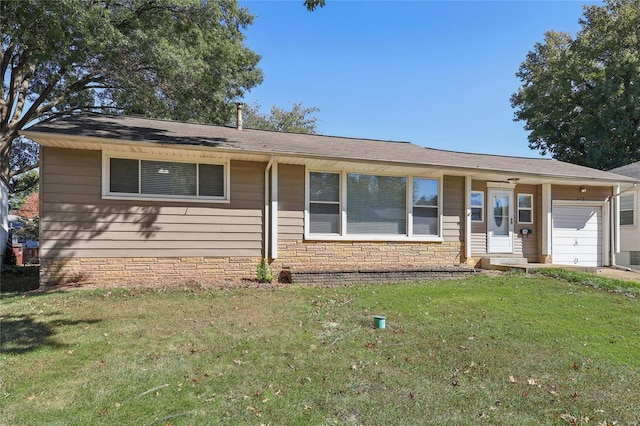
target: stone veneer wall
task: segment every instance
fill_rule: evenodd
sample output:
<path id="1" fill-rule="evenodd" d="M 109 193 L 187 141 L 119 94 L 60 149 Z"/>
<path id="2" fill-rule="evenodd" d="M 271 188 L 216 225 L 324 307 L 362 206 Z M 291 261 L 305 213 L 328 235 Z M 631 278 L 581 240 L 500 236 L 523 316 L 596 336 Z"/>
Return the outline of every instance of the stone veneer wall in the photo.
<path id="1" fill-rule="evenodd" d="M 458 242 L 444 242 L 440 243 L 424 242 L 395 242 L 321 241 L 298 241 L 280 241 L 279 246 L 278 258 L 275 264 L 280 268 L 295 270 L 341 270 L 359 268 L 377 269 L 390 268 L 394 270 L 422 268 L 457 267 L 461 264 L 462 244 Z"/>
<path id="2" fill-rule="evenodd" d="M 250 281 L 256 278 L 256 268 L 261 259 L 249 257 L 227 258 L 201 257 L 147 257 L 143 258 L 81 258 L 41 259 L 40 272 L 41 287 L 49 287 L 68 284 L 151 285 L 163 285 L 180 284 L 192 282 L 214 286 L 231 286 Z"/>
<path id="3" fill-rule="evenodd" d="M 465 269 L 460 260 L 462 244 L 458 242 L 430 243 L 408 242 L 312 242 L 300 241 L 280 241 L 278 258 L 270 264 L 276 280 L 284 270 L 284 282 L 314 283 L 327 281 L 326 274 L 323 278 L 319 273 L 342 274 L 337 280 L 341 282 L 387 282 L 425 278 L 425 276 L 440 278 Z M 222 285 L 235 285 L 256 279 L 256 268 L 261 258 L 247 257 L 228 258 L 210 257 L 146 257 L 142 258 L 79 258 L 41 259 L 41 286 L 46 287 L 65 284 L 130 284 L 161 285 L 192 282 L 215 286 Z"/>

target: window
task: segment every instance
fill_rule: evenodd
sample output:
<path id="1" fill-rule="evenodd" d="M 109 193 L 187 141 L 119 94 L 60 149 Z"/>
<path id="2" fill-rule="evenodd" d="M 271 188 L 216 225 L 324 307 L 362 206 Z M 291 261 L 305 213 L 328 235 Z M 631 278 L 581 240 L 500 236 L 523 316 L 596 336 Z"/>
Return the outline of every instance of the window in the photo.
<path id="1" fill-rule="evenodd" d="M 471 220 L 478 222 L 484 222 L 484 192 L 480 191 L 471 191 L 470 196 Z"/>
<path id="2" fill-rule="evenodd" d="M 632 193 L 631 195 L 624 195 L 620 196 L 620 225 L 635 225 L 634 218 L 635 216 L 634 212 L 635 202 L 635 197 Z"/>
<path id="3" fill-rule="evenodd" d="M 413 235 L 439 235 L 438 194 L 438 181 L 431 179 L 424 179 L 414 178 L 413 183 Z"/>
<path id="4" fill-rule="evenodd" d="M 347 174 L 347 234 L 387 234 L 406 235 L 406 177 L 399 177 L 381 176 L 358 174 Z"/>
<path id="5" fill-rule="evenodd" d="M 533 209 L 532 205 L 533 195 L 531 194 L 518 194 L 518 222 L 525 224 L 533 224 Z"/>
<path id="6" fill-rule="evenodd" d="M 228 164 L 177 162 L 158 160 L 110 157 L 105 156 L 105 186 L 103 196 L 118 198 L 173 199 L 204 200 L 227 200 Z"/>
<path id="7" fill-rule="evenodd" d="M 413 178 L 406 176 L 386 176 L 358 173 L 320 172 L 308 172 L 308 222 L 306 228 L 308 235 L 321 238 L 325 236 L 332 238 L 372 239 L 390 239 L 438 237 L 440 229 L 439 190 L 439 181 L 435 179 Z"/>
<path id="8" fill-rule="evenodd" d="M 340 184 L 339 186 L 340 175 L 336 173 L 310 173 L 309 180 L 309 198 L 310 232 L 316 234 L 340 234 Z"/>

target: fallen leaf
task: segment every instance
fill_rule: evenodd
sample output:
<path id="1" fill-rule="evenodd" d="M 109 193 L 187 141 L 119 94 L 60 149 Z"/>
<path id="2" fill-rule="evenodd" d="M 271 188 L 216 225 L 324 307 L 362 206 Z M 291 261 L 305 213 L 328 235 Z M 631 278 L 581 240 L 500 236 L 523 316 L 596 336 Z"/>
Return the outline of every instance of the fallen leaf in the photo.
<path id="1" fill-rule="evenodd" d="M 508 378 L 509 383 L 517 383 L 516 379 L 512 376 L 509 376 L 509 380 Z"/>

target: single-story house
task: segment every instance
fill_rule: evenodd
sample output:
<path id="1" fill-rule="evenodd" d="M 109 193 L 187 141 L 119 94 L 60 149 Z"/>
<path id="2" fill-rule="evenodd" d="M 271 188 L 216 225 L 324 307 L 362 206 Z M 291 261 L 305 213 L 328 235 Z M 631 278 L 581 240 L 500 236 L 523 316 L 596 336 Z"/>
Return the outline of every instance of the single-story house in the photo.
<path id="1" fill-rule="evenodd" d="M 5 251 L 7 246 L 8 238 L 8 207 L 9 193 L 10 185 L 4 178 L 0 176 L 0 269 L 3 264 Z"/>
<path id="2" fill-rule="evenodd" d="M 318 271 L 330 274 L 371 272 L 382 273 L 455 271 L 468 270 L 479 265 L 482 259 L 498 258 L 575 265 L 598 266 L 611 264 L 618 230 L 611 218 L 617 216 L 612 196 L 634 183 L 636 179 L 549 159 L 473 154 L 424 148 L 411 143 L 287 133 L 85 113 L 46 123 L 37 124 L 22 133 L 41 145 L 40 244 L 41 278 L 43 285 L 72 280 L 107 282 L 111 280 L 190 280 L 202 282 L 255 278 L 257 263 L 267 257 L 275 276 L 303 283 Z"/>
<path id="3" fill-rule="evenodd" d="M 619 245 L 615 259 L 617 265 L 624 266 L 636 269 L 640 269 L 640 226 L 638 226 L 638 209 L 640 201 L 640 185 L 635 185 L 620 193 L 618 197 L 619 207 L 619 224 L 621 232 L 619 241 Z M 640 184 L 640 162 L 636 162 L 631 164 L 610 170 L 610 172 L 630 177 L 636 179 Z"/>

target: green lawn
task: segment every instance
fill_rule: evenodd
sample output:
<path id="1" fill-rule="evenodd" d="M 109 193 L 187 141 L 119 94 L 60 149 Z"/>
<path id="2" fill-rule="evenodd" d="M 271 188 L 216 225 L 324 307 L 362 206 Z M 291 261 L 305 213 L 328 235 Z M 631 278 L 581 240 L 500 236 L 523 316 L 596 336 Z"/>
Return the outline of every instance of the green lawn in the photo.
<path id="1" fill-rule="evenodd" d="M 217 424 L 282 425 L 355 424 L 538 425 L 542 424 L 637 425 L 640 420 L 640 299 L 549 277 L 517 275 L 415 284 L 339 287 L 266 287 L 260 290 L 209 291 L 195 286 L 181 289 L 81 290 L 51 293 L 1 294 L 0 425 L 204 425 Z M 372 328 L 374 314 L 386 315 L 386 330 Z"/>

